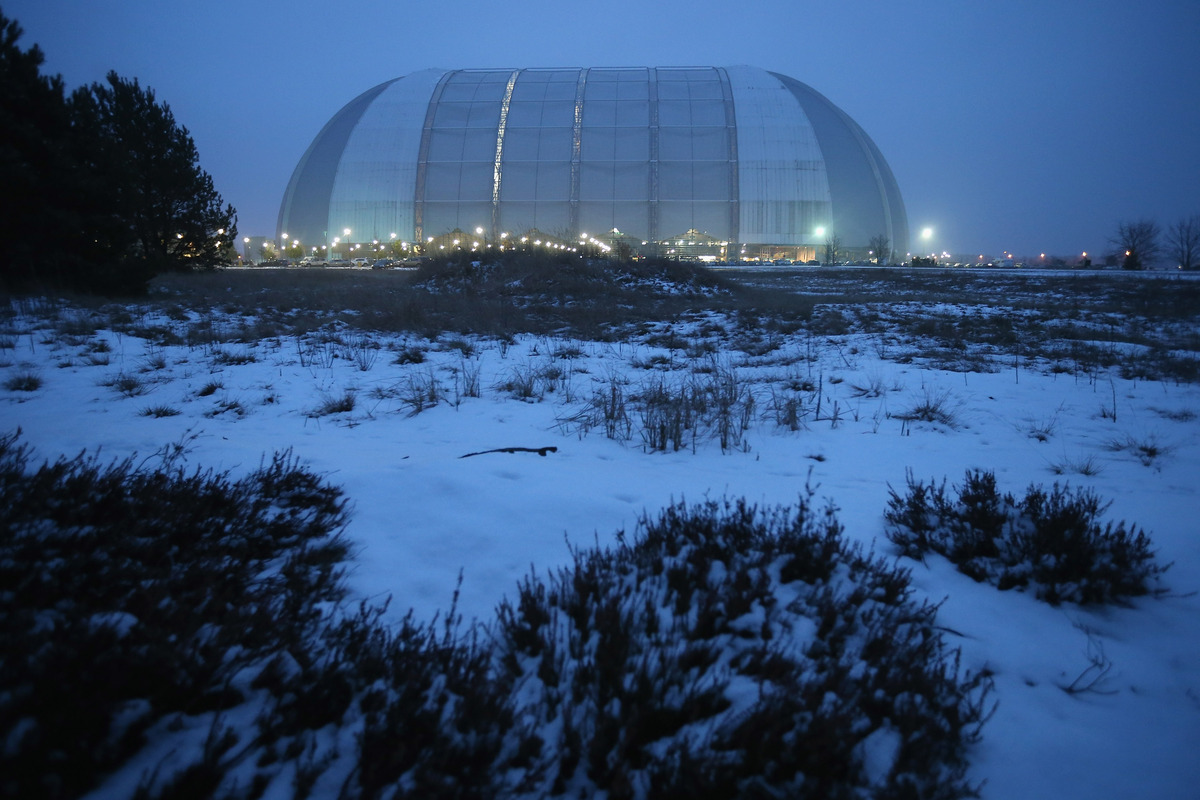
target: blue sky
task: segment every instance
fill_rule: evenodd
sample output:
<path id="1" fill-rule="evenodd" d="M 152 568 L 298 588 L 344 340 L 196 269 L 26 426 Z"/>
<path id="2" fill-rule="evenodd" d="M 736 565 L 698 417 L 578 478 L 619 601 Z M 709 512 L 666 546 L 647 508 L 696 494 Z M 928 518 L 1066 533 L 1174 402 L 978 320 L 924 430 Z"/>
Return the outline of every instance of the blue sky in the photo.
<path id="1" fill-rule="evenodd" d="M 1074 254 L 1101 251 L 1119 220 L 1150 218 L 1164 225 L 1200 211 L 1200 8 L 1196 0 L 1039 0 L 893 2 L 776 0 L 754 3 L 535 0 L 505 4 L 467 0 L 309 2 L 113 0 L 8 0 L 0 8 L 24 28 L 23 48 L 37 43 L 46 54 L 45 72 L 62 74 L 70 87 L 99 80 L 111 69 L 151 87 L 194 136 L 202 162 L 226 200 L 237 208 L 242 235 L 272 235 L 283 190 L 300 156 L 324 123 L 351 98 L 379 83 L 424 68 L 750 64 L 795 77 L 821 92 L 855 119 L 877 143 L 898 179 L 913 228 L 934 227 L 933 247 L 961 253 Z"/>

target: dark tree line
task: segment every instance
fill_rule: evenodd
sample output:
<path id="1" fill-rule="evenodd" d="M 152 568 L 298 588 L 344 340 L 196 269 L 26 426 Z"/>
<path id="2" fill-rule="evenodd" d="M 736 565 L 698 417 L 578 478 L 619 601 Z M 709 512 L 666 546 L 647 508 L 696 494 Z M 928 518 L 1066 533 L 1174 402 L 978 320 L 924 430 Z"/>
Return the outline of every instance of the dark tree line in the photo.
<path id="1" fill-rule="evenodd" d="M 1160 229 L 1156 222 L 1144 219 L 1135 221 L 1122 221 L 1118 223 L 1116 235 L 1109 241 L 1116 247 L 1116 255 L 1125 270 L 1141 270 L 1154 263 L 1163 252 L 1159 241 Z"/>
<path id="2" fill-rule="evenodd" d="M 1200 268 L 1200 214 L 1181 219 L 1168 228 L 1166 236 L 1168 254 L 1176 260 L 1179 267 L 1188 270 Z"/>
<path id="3" fill-rule="evenodd" d="M 1145 219 L 1118 222 L 1116 234 L 1109 241 L 1114 247 L 1114 254 L 1124 269 L 1141 270 L 1166 258 L 1169 266 L 1187 270 L 1200 268 L 1200 214 L 1181 219 L 1167 228 L 1165 234 L 1156 221 Z"/>
<path id="4" fill-rule="evenodd" d="M 889 261 L 891 253 L 891 246 L 889 237 L 885 234 L 881 233 L 874 236 L 870 239 L 869 246 L 877 265 L 882 266 L 887 265 Z"/>
<path id="5" fill-rule="evenodd" d="M 223 202 L 209 175 L 199 166 L 197 149 L 187 129 L 177 123 L 168 105 L 157 102 L 153 91 L 110 71 L 105 81 L 66 92 L 61 76 L 42 75 L 44 56 L 36 44 L 25 51 L 17 44 L 23 31 L 0 12 L 0 243 L 0 286 L 9 290 L 67 289 L 108 294 L 140 293 L 159 272 L 209 269 L 226 262 L 236 235 L 236 211 Z"/>

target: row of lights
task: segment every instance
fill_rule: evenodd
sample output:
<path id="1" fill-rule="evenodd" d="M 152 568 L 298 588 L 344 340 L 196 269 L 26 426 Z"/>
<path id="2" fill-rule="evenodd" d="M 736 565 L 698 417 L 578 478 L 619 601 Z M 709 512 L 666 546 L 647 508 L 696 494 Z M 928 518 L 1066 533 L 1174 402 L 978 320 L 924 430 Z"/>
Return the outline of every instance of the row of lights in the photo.
<path id="1" fill-rule="evenodd" d="M 611 247 L 585 233 L 580 233 L 580 244 L 589 244 L 600 248 L 606 252 L 610 251 Z M 920 232 L 921 239 L 927 243 L 932 237 L 934 232 L 932 227 L 925 227 Z M 814 231 L 817 237 L 823 237 L 826 232 L 825 226 L 818 226 Z M 284 250 L 288 247 L 289 234 L 285 232 L 281 234 Z M 346 239 L 349 247 L 349 237 L 353 231 L 349 228 L 343 228 L 343 235 Z M 482 236 L 485 230 L 480 226 L 476 226 L 475 234 Z M 334 237 L 333 246 L 342 243 L 342 237 Z M 506 240 L 510 234 L 506 232 L 500 234 L 501 240 Z M 394 242 L 397 238 L 397 233 L 390 233 L 390 240 Z M 371 244 L 379 248 L 380 244 L 378 239 L 374 239 Z M 292 246 L 301 246 L 300 240 L 293 240 Z M 476 241 L 471 244 L 475 250 L 481 245 Z M 408 241 L 402 241 L 401 246 L 408 249 Z M 460 245 L 460 240 L 455 239 L 452 243 L 456 246 Z M 431 244 L 434 240 L 434 237 L 428 237 L 427 242 Z M 528 237 L 522 237 L 521 242 L 528 243 Z M 566 245 L 553 245 L 561 249 L 566 249 Z M 543 242 L 537 239 L 534 244 L 540 246 Z M 352 250 L 360 249 L 362 245 L 355 245 Z M 250 240 L 248 236 L 243 240 L 247 245 Z M 224 229 L 219 229 L 218 234 L 224 235 Z M 183 239 L 183 234 L 176 234 L 179 239 Z M 1088 253 L 1083 252 L 1081 257 L 1086 258 Z M 1009 253 L 1005 250 L 1005 257 L 1011 257 Z M 499 249 L 504 250 L 503 241 Z M 613 233 L 620 233 L 614 227 Z M 1044 259 L 1046 254 L 1042 253 L 1040 257 Z M 312 249 L 315 253 L 317 249 L 315 245 Z M 643 246 L 649 242 L 643 241 Z M 327 249 L 323 245 L 322 250 Z M 949 254 L 943 253 L 943 257 Z M 547 246 L 552 243 L 546 242 Z M 980 255 L 981 260 L 984 255 Z M 486 246 L 491 247 L 490 243 Z"/>

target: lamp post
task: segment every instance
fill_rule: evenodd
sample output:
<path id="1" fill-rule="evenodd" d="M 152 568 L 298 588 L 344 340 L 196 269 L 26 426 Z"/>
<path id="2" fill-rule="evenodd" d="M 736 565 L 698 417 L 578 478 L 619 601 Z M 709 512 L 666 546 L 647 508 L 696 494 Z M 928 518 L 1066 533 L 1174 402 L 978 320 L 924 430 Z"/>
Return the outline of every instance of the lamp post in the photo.
<path id="1" fill-rule="evenodd" d="M 921 238 L 924 243 L 924 250 L 929 252 L 929 243 L 933 235 L 933 231 L 932 227 L 924 227 L 921 231 Z M 935 257 L 931 252 L 931 258 Z"/>

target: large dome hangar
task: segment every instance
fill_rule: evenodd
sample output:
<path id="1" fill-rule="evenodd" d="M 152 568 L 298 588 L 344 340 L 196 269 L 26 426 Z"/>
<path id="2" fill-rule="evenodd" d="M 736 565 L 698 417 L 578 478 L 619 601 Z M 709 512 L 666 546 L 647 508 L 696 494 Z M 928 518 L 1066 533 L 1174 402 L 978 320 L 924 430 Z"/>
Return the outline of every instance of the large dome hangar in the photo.
<path id="1" fill-rule="evenodd" d="M 794 78 L 749 66 L 698 67 L 424 70 L 377 85 L 346 104 L 319 132 L 293 172 L 280 209 L 277 233 L 311 253 L 346 252 L 351 243 L 392 243 L 423 250 L 446 240 L 499 243 L 533 235 L 567 242 L 581 237 L 628 244 L 635 252 L 684 255 L 709 260 L 760 258 L 820 259 L 827 245 L 836 240 L 843 257 L 865 258 L 873 240 L 886 237 L 894 253 L 908 250 L 908 223 L 899 188 L 883 156 L 863 129 L 824 96 Z"/>

